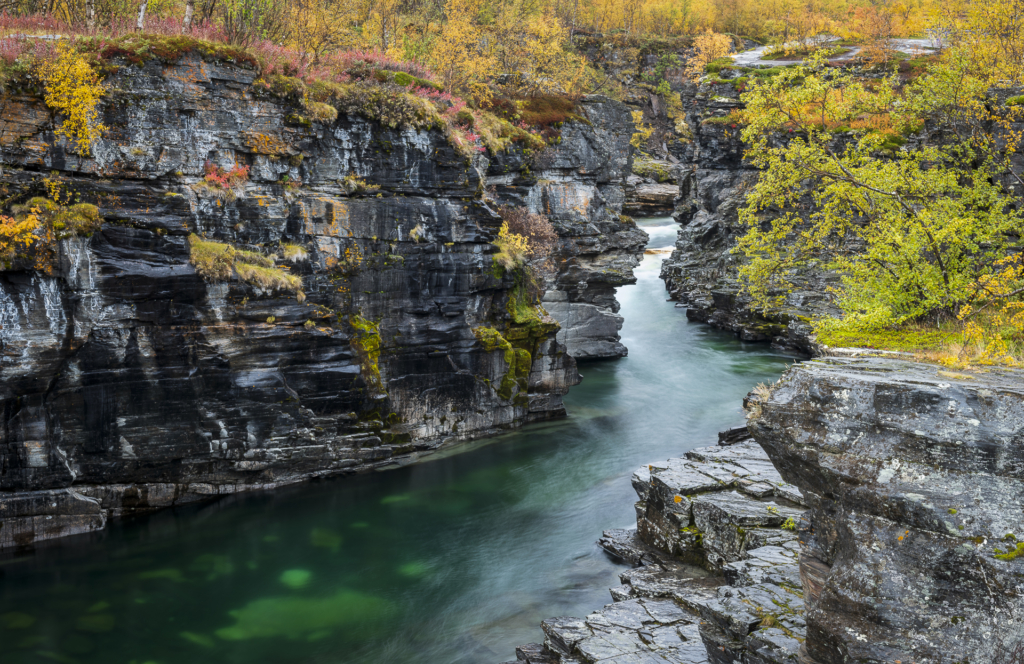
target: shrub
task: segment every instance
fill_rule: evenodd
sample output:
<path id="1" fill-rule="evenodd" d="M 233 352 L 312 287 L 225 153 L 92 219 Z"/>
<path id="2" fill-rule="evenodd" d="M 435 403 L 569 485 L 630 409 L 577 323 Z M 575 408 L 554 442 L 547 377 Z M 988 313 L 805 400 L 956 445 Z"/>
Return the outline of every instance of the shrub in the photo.
<path id="1" fill-rule="evenodd" d="M 78 154 L 87 157 L 93 144 L 107 128 L 98 120 L 98 104 L 105 92 L 98 75 L 83 57 L 67 41 L 61 41 L 57 46 L 57 56 L 55 60 L 44 62 L 39 71 L 45 87 L 45 101 L 48 107 L 65 116 L 62 125 L 55 130 L 56 135 L 63 136 L 73 143 Z"/>
<path id="2" fill-rule="evenodd" d="M 529 240 L 524 236 L 510 231 L 508 222 L 503 222 L 500 228 L 498 236 L 494 242 L 500 251 L 493 256 L 493 262 L 506 270 L 513 270 L 523 267 L 531 252 Z"/>
<path id="3" fill-rule="evenodd" d="M 475 118 L 472 112 L 466 109 L 456 112 L 455 119 L 458 124 L 468 128 L 473 128 L 475 122 Z"/>
<path id="4" fill-rule="evenodd" d="M 499 206 L 497 212 L 504 222 L 503 229 L 513 236 L 525 238 L 526 244 L 525 252 L 529 259 L 547 259 L 559 237 L 548 217 L 544 215 L 532 213 L 525 207 Z"/>
<path id="5" fill-rule="evenodd" d="M 307 102 L 306 107 L 310 114 L 311 119 L 323 123 L 328 124 L 332 123 L 337 119 L 338 115 L 337 109 L 330 105 L 325 103 L 315 102 Z"/>
<path id="6" fill-rule="evenodd" d="M 18 259 L 22 256 L 40 239 L 39 232 L 39 220 L 33 215 L 28 215 L 19 220 L 8 216 L 0 215 L 0 270 L 10 269 Z"/>
<path id="7" fill-rule="evenodd" d="M 234 200 L 242 186 L 248 180 L 249 166 L 240 166 L 236 164 L 230 169 L 226 170 L 207 160 L 204 166 L 204 179 L 192 187 L 201 195 L 228 200 Z"/>
<path id="8" fill-rule="evenodd" d="M 13 217 L 0 215 L 0 269 L 6 270 L 15 267 L 49 271 L 52 266 L 56 242 L 76 236 L 89 236 L 100 228 L 103 220 L 96 205 L 84 203 L 68 205 L 43 197 L 35 197 L 23 204 L 12 207 Z M 59 200 L 65 200 L 58 183 L 47 181 L 52 195 Z"/>
<path id="9" fill-rule="evenodd" d="M 640 110 L 631 112 L 632 119 L 636 130 L 633 134 L 630 141 L 631 145 L 639 150 L 654 133 L 654 129 L 652 125 L 647 125 L 643 122 L 644 116 L 643 111 Z"/>
<path id="10" fill-rule="evenodd" d="M 722 58 L 728 55 L 732 48 L 732 39 L 726 35 L 718 34 L 708 30 L 703 34 L 696 37 L 694 41 L 694 53 L 686 67 L 686 74 L 691 80 L 698 81 L 706 72 L 711 73 L 707 67 L 713 63 L 720 63 Z M 720 65 L 716 72 L 722 70 Z"/>
<path id="11" fill-rule="evenodd" d="M 340 183 L 345 191 L 348 195 L 371 193 L 378 191 L 381 186 L 368 183 L 363 179 L 357 176 L 353 173 L 349 173 Z"/>
<path id="12" fill-rule="evenodd" d="M 523 122 L 531 126 L 545 127 L 570 121 L 576 121 L 590 124 L 587 120 L 580 115 L 576 113 L 576 102 L 572 99 L 564 96 L 548 95 L 539 95 L 529 98 L 519 103 L 519 115 Z"/>

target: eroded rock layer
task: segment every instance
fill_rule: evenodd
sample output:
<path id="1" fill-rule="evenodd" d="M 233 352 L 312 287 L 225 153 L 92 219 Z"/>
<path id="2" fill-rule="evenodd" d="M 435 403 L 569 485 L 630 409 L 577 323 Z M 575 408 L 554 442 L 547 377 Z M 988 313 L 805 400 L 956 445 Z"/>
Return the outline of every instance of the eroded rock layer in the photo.
<path id="1" fill-rule="evenodd" d="M 575 359 L 594 359 L 626 356 L 628 350 L 618 341 L 622 322 L 614 288 L 637 281 L 632 271 L 639 263 L 648 239 L 646 233 L 621 213 L 625 199 L 623 185 L 632 168 L 631 138 L 634 126 L 627 106 L 603 97 L 591 96 L 580 101 L 579 111 L 587 122 L 572 122 L 563 127 L 560 142 L 546 149 L 525 169 L 521 154 L 502 155 L 490 161 L 487 180 L 500 202 L 525 207 L 550 219 L 560 237 L 543 301 L 545 309 L 562 325 L 557 337 Z"/>
<path id="2" fill-rule="evenodd" d="M 558 324 L 541 309 L 523 306 L 521 287 L 490 259 L 500 220 L 483 198 L 487 163 L 465 159 L 438 130 L 396 129 L 355 115 L 311 123 L 292 102 L 253 89 L 254 72 L 187 56 L 178 62 L 123 67 L 109 78 L 102 119 L 111 129 L 86 159 L 69 152 L 55 139 L 50 111 L 33 95 L 0 98 L 0 157 L 4 196 L 16 202 L 48 193 L 46 179 L 59 180 L 66 195 L 97 204 L 105 223 L 93 236 L 63 240 L 48 269 L 0 271 L 0 547 L 100 528 L 112 516 L 306 479 L 405 463 L 446 443 L 565 413 L 560 397 L 579 380 L 574 360 L 555 336 Z M 628 145 L 612 144 L 615 103 L 593 99 L 593 126 L 565 129 L 566 140 L 548 158 L 563 175 L 556 193 L 568 200 L 598 201 L 578 211 L 564 243 L 579 247 L 572 264 L 574 291 L 585 292 L 592 276 L 601 295 L 577 300 L 615 314 L 612 284 L 630 280 L 631 258 L 601 255 L 621 235 L 639 243 L 638 231 L 612 214 L 622 197 L 620 172 L 629 159 Z M 255 254 L 301 279 L 301 293 L 279 288 L 258 273 L 209 279 L 196 272 L 192 235 Z M 248 179 L 232 187 L 208 186 L 207 161 L 226 170 L 247 165 Z M 611 149 L 619 161 L 601 172 Z"/>
<path id="3" fill-rule="evenodd" d="M 828 358 L 793 367 L 775 387 L 769 398 L 753 406 L 759 413 L 749 427 L 785 480 L 799 487 L 811 507 L 800 530 L 800 568 L 807 607 L 806 657 L 821 664 L 848 662 L 993 662 L 1000 647 L 1014 648 L 1024 636 L 1024 544 L 1018 542 L 1024 527 L 1024 375 L 1020 371 L 948 372 L 934 366 L 883 358 Z"/>

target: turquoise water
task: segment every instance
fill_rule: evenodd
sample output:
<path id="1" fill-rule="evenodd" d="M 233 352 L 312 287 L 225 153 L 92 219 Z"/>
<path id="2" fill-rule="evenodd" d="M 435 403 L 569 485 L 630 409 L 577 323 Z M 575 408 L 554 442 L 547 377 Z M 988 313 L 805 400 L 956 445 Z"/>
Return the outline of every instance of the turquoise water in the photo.
<path id="1" fill-rule="evenodd" d="M 662 255 L 648 254 L 638 271 L 639 284 L 619 289 L 628 358 L 581 365 L 585 380 L 568 395 L 568 420 L 527 428 L 412 467 L 375 474 L 317 482 L 270 493 L 254 494 L 116 523 L 103 532 L 42 545 L 34 553 L 0 560 L 0 662 L 161 663 L 261 663 L 488 664 L 514 659 L 514 645 L 541 640 L 539 620 L 556 615 L 584 615 L 610 601 L 607 590 L 622 570 L 593 544 L 603 529 L 634 524 L 629 474 L 638 466 L 716 442 L 716 431 L 741 423 L 740 398 L 758 382 L 774 380 L 793 359 L 686 320 L 683 310 L 668 302 L 658 274 Z M 650 248 L 672 246 L 676 230 L 670 219 L 641 221 L 651 236 Z"/>

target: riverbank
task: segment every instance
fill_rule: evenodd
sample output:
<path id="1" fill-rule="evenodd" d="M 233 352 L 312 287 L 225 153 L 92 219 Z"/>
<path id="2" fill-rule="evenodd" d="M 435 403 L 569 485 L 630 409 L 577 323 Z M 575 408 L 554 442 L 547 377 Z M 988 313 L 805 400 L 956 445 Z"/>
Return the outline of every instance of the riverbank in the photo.
<path id="1" fill-rule="evenodd" d="M 530 664 L 619 663 L 734 664 L 840 664 L 848 661 L 999 662 L 1024 641 L 1024 547 L 1016 537 L 1024 527 L 1019 508 L 1024 495 L 1020 433 L 1024 417 L 1024 371 L 996 369 L 961 373 L 860 350 L 845 357 L 823 357 L 792 367 L 774 385 L 757 389 L 745 398 L 752 441 L 736 443 L 736 435 L 678 458 L 646 464 L 634 474 L 632 484 L 638 495 L 636 529 L 606 531 L 599 542 L 611 556 L 634 565 L 610 591 L 613 602 L 583 618 L 551 618 L 541 623 L 546 641 L 518 647 L 517 658 Z"/>

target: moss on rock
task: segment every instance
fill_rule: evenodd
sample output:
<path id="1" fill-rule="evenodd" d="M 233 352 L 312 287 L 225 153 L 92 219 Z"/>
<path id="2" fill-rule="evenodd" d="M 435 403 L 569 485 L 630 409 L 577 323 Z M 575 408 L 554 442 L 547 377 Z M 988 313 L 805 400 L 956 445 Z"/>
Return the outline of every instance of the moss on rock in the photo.
<path id="1" fill-rule="evenodd" d="M 349 317 L 349 322 L 354 330 L 350 344 L 357 354 L 360 360 L 363 378 L 371 388 L 384 393 L 384 388 L 379 367 L 379 360 L 381 349 L 381 339 L 378 325 L 358 314 Z"/>

